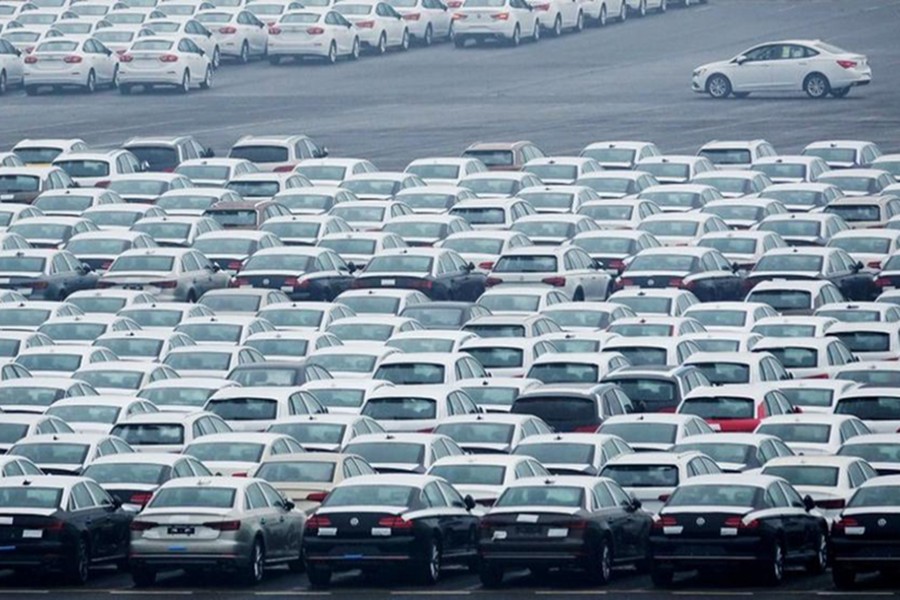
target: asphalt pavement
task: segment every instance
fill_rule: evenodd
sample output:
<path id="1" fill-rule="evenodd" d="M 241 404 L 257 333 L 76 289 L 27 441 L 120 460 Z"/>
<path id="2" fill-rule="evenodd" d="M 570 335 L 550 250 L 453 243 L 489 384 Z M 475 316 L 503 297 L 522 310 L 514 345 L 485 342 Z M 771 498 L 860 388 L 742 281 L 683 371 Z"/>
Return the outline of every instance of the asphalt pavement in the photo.
<path id="1" fill-rule="evenodd" d="M 573 154 L 591 142 L 606 139 L 645 139 L 654 141 L 666 152 L 695 152 L 702 143 L 712 139 L 766 137 L 781 153 L 798 150 L 811 140 L 834 138 L 868 139 L 893 149 L 900 124 L 900 44 L 896 44 L 900 5 L 897 0 L 711 0 L 708 4 L 629 21 L 516 48 L 475 48 L 458 50 L 447 44 L 334 65 L 229 65 L 217 72 L 213 91 L 181 96 L 165 91 L 126 97 L 107 91 L 91 98 L 77 93 L 32 98 L 19 93 L 0 99 L 0 149 L 6 149 L 23 137 L 81 137 L 95 145 L 117 145 L 133 135 L 192 133 L 222 155 L 241 134 L 305 133 L 326 144 L 334 155 L 367 157 L 384 169 L 399 169 L 418 156 L 455 155 L 476 140 L 532 139 L 549 153 Z M 869 56 L 875 82 L 866 88 L 854 89 L 845 100 L 812 101 L 801 95 L 717 101 L 690 92 L 691 69 L 704 62 L 731 57 L 757 42 L 775 39 L 817 37 Z"/>

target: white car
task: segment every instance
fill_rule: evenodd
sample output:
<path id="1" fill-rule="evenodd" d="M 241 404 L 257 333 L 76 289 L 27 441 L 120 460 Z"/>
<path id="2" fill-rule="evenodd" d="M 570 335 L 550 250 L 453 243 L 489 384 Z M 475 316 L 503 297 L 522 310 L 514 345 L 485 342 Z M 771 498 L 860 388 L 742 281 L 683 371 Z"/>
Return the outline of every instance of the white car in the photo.
<path id="1" fill-rule="evenodd" d="M 483 337 L 466 342 L 460 351 L 467 353 L 475 358 L 481 364 L 491 377 L 524 377 L 538 357 L 549 352 L 555 352 L 555 348 L 551 343 L 535 337 Z"/>
<path id="2" fill-rule="evenodd" d="M 533 245 L 527 236 L 518 232 L 501 230 L 502 231 L 492 231 L 480 229 L 473 231 L 464 231 L 449 235 L 441 242 L 440 247 L 457 251 L 464 260 L 475 265 L 477 270 L 486 271 L 492 269 L 500 255 L 512 249 Z"/>
<path id="3" fill-rule="evenodd" d="M 557 288 L 573 301 L 595 300 L 605 300 L 610 292 L 612 277 L 607 273 L 599 268 L 585 251 L 576 246 L 559 246 L 557 247 L 524 247 L 512 249 L 500 256 L 486 281 L 486 286 L 522 286 L 545 285 Z"/>
<path id="4" fill-rule="evenodd" d="M 489 40 L 504 42 L 517 47 L 525 37 L 530 38 L 535 42 L 540 38 L 540 21 L 531 5 L 524 0 L 466 0 L 453 14 L 454 45 L 458 48 L 462 48 L 472 39 L 477 45 Z"/>
<path id="5" fill-rule="evenodd" d="M 135 86 L 141 86 L 145 91 L 155 86 L 174 86 L 180 93 L 188 93 L 194 85 L 203 90 L 211 89 L 212 84 L 213 64 L 210 56 L 188 37 L 145 37 L 133 43 L 129 50 L 119 58 L 121 65 L 119 71 L 119 91 L 123 94 L 130 94 Z"/>
<path id="6" fill-rule="evenodd" d="M 589 144 L 580 152 L 580 156 L 593 158 L 605 169 L 632 169 L 640 161 L 653 156 L 657 156 L 661 154 L 656 145 L 650 142 L 636 141 L 600 141 Z"/>
<path id="7" fill-rule="evenodd" d="M 198 12 L 194 17 L 210 30 L 219 47 L 222 57 L 233 58 L 242 63 L 247 63 L 254 56 L 262 57 L 266 55 L 268 46 L 268 31 L 265 24 L 248 10 L 225 10 L 217 9 Z"/>
<path id="8" fill-rule="evenodd" d="M 437 460 L 428 471 L 429 475 L 443 478 L 462 494 L 470 495 L 480 505 L 491 506 L 507 486 L 516 480 L 527 477 L 547 477 L 551 475 L 541 463 L 529 456 L 509 456 L 502 454 L 476 454 L 461 456 L 449 456 Z"/>
<path id="9" fill-rule="evenodd" d="M 61 87 L 78 87 L 92 95 L 101 85 L 115 88 L 117 84 L 119 65 L 116 54 L 107 48 L 100 42 L 92 38 L 79 39 L 71 38 L 51 38 L 37 44 L 35 48 L 24 60 L 24 84 L 27 95 L 35 95 L 43 87 L 49 86 L 54 89 Z"/>
<path id="10" fill-rule="evenodd" d="M 660 451 L 668 451 L 675 445 L 689 441 L 694 436 L 714 433 L 713 429 L 702 419 L 693 415 L 661 413 L 644 413 L 612 416 L 605 420 L 596 433 L 612 436 L 617 436 L 637 452 Z"/>
<path id="11" fill-rule="evenodd" d="M 761 319 L 768 317 L 779 317 L 778 313 L 767 304 L 743 302 L 729 302 L 725 301 L 700 303 L 690 307 L 685 311 L 684 316 L 694 318 L 706 327 L 707 331 L 746 332 Z"/>
<path id="12" fill-rule="evenodd" d="M 22 57 L 23 53 L 7 40 L 0 39 L 0 95 L 4 95 L 13 86 L 22 86 L 24 83 L 24 61 Z"/>
<path id="13" fill-rule="evenodd" d="M 872 165 L 882 153 L 879 147 L 871 141 L 853 140 L 821 140 L 809 144 L 801 151 L 804 156 L 820 158 L 826 162 L 831 169 L 853 168 L 879 168 Z"/>
<path id="14" fill-rule="evenodd" d="M 559 37 L 565 29 L 575 32 L 583 31 L 585 24 L 585 16 L 582 3 L 578 1 L 566 0 L 526 0 L 538 16 L 540 26 L 554 37 Z"/>
<path id="15" fill-rule="evenodd" d="M 830 166 L 823 159 L 813 155 L 780 155 L 761 158 L 750 165 L 752 170 L 764 173 L 770 178 L 773 183 L 811 183 L 816 181 L 820 175 L 830 170 Z"/>
<path id="16" fill-rule="evenodd" d="M 794 452 L 801 455 L 828 455 L 835 454 L 843 443 L 854 437 L 867 435 L 873 433 L 858 417 L 847 415 L 802 413 L 767 417 L 761 420 L 754 433 L 768 434 L 778 437 Z"/>
<path id="17" fill-rule="evenodd" d="M 64 420 L 76 433 L 108 433 L 117 424 L 134 415 L 152 413 L 157 413 L 158 409 L 150 402 L 144 399 L 123 395 L 103 395 L 99 396 L 71 397 L 54 402 L 44 414 Z"/>
<path id="18" fill-rule="evenodd" d="M 794 407 L 798 407 L 804 413 L 830 414 L 834 412 L 834 407 L 839 399 L 859 387 L 857 383 L 844 379 L 801 379 L 773 383 L 769 385 L 783 394 Z"/>
<path id="19" fill-rule="evenodd" d="M 221 53 L 216 40 L 211 31 L 203 24 L 192 18 L 188 19 L 178 16 L 168 20 L 156 20 L 145 23 L 143 27 L 154 35 L 168 37 L 185 36 L 201 48 L 208 57 L 214 70 L 220 66 L 221 58 Z M 203 10 L 216 7 L 206 2 L 199 2 L 189 6 L 198 10 Z"/>
<path id="20" fill-rule="evenodd" d="M 358 29 L 337 10 L 316 11 L 306 10 L 293 10 L 279 17 L 278 21 L 269 27 L 269 46 L 268 55 L 270 63 L 277 66 L 285 58 L 301 59 L 307 57 L 321 58 L 332 65 L 340 58 L 355 60 L 359 58 L 361 41 Z"/>
<path id="21" fill-rule="evenodd" d="M 765 189 L 774 183 L 763 173 L 746 169 L 718 169 L 714 171 L 710 171 L 699 174 L 692 181 L 693 183 L 707 185 L 714 187 L 726 198 L 733 199 L 751 195 L 757 195 L 763 193 Z"/>
<path id="22" fill-rule="evenodd" d="M 394 48 L 404 51 L 409 48 L 410 40 L 409 28 L 401 15 L 390 4 L 378 0 L 364 1 L 355 0 L 341 2 L 332 7 L 355 26 L 359 36 L 359 40 L 363 47 L 372 51 L 377 54 L 383 54 L 390 48 Z"/>
<path id="23" fill-rule="evenodd" d="M 437 39 L 450 41 L 453 32 L 451 14 L 445 4 L 440 0 L 389 0 L 389 4 L 399 12 L 408 26 L 412 39 L 426 46 L 430 46 Z"/>
<path id="24" fill-rule="evenodd" d="M 770 352 L 721 352 L 717 353 L 703 352 L 697 352 L 682 362 L 685 366 L 690 365 L 699 369 L 713 385 L 740 384 L 752 384 L 788 380 L 790 376 L 781 363 Z"/>
<path id="25" fill-rule="evenodd" d="M 799 378 L 822 379 L 832 377 L 840 368 L 857 360 L 844 343 L 838 339 L 829 339 L 834 336 L 827 336 L 823 338 L 808 337 L 804 338 L 765 338 L 754 346 L 753 352 L 768 352 L 777 358 L 793 378 Z"/>
<path id="26" fill-rule="evenodd" d="M 388 432 L 431 432 L 448 417 L 459 415 L 474 415 L 482 412 L 464 392 L 453 385 L 420 385 L 398 385 L 394 387 L 385 387 L 373 392 L 367 399 L 361 410 L 361 415 L 371 417 Z"/>
<path id="27" fill-rule="evenodd" d="M 900 395 L 896 388 L 886 387 L 862 387 L 845 393 L 837 401 L 834 408 L 835 414 L 853 415 L 861 419 L 872 432 L 879 433 L 896 433 L 900 428 Z"/>
<path id="28" fill-rule="evenodd" d="M 830 94 L 836 97 L 845 97 L 852 87 L 866 85 L 871 82 L 872 74 L 866 56 L 850 52 L 819 40 L 787 40 L 767 43 L 752 47 L 730 60 L 709 63 L 696 68 L 692 75 L 692 90 L 699 93 L 707 93 L 714 98 L 725 98 L 732 94 L 742 98 L 753 92 L 781 92 L 804 91 L 811 98 L 823 98 Z"/>
<path id="29" fill-rule="evenodd" d="M 513 314 L 521 314 L 525 315 L 543 311 L 553 306 L 570 302 L 571 298 L 567 297 L 563 292 L 546 286 L 538 285 L 534 286 L 501 286 L 486 290 L 479 298 L 477 303 L 496 315 Z"/>
<path id="30" fill-rule="evenodd" d="M 409 163 L 404 172 L 416 175 L 430 185 L 448 185 L 457 186 L 462 178 L 472 174 L 486 172 L 487 168 L 482 161 L 476 158 L 466 157 L 435 157 L 417 159 Z"/>
<path id="31" fill-rule="evenodd" d="M 900 356 L 900 335 L 898 335 L 898 324 L 885 322 L 839 322 L 828 328 L 827 335 L 841 339 L 858 359 L 864 361 L 896 361 Z"/>

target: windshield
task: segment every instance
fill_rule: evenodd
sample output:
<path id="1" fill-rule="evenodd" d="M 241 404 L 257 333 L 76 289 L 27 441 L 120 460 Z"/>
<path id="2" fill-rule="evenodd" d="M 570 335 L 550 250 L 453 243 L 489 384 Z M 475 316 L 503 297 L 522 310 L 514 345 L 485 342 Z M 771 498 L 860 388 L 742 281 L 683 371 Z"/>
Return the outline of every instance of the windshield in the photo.
<path id="1" fill-rule="evenodd" d="M 182 310 L 167 310 L 159 308 L 136 308 L 123 310 L 120 316 L 126 316 L 136 322 L 143 327 L 173 328 L 179 324 L 183 316 Z"/>
<path id="2" fill-rule="evenodd" d="M 13 444 L 25 436 L 28 432 L 29 427 L 27 424 L 5 423 L 0 423 L 0 444 Z"/>
<path id="3" fill-rule="evenodd" d="M 187 166 L 179 166 L 176 170 L 177 173 L 185 176 L 192 180 L 223 181 L 227 180 L 230 176 L 231 171 L 229 167 L 225 166 L 215 166 L 189 165 Z M 170 199 L 173 203 L 177 201 L 179 206 L 186 207 L 190 204 L 196 203 L 198 208 L 205 208 L 216 200 L 212 197 L 196 196 L 177 196 Z M 166 199 L 162 197 L 157 204 L 162 206 L 162 201 Z"/>
<path id="4" fill-rule="evenodd" d="M 672 444 L 676 441 L 677 426 L 673 424 L 644 422 L 632 422 L 628 423 L 608 423 L 603 425 L 601 429 L 602 433 L 619 436 L 630 444 L 652 443 L 657 444 Z"/>
<path id="5" fill-rule="evenodd" d="M 103 323 L 54 323 L 50 322 L 40 326 L 39 331 L 47 335 L 55 341 L 67 340 L 68 341 L 78 341 L 93 340 L 105 333 L 110 325 Z"/>
<path id="6" fill-rule="evenodd" d="M 871 463 L 886 462 L 900 463 L 900 443 L 883 442 L 881 443 L 852 443 L 843 445 L 840 449 L 837 454 L 841 456 L 853 456 L 861 458 Z"/>
<path id="7" fill-rule="evenodd" d="M 900 396 L 867 396 L 865 397 L 858 397 L 844 398 L 839 400 L 835 409 L 835 414 L 849 414 L 864 420 L 879 421 L 890 420 L 888 421 L 900 420 Z"/>
<path id="8" fill-rule="evenodd" d="M 275 420 L 277 415 L 278 402 L 272 399 L 262 398 L 245 397 L 241 398 L 210 399 L 205 410 L 216 414 L 225 420 L 242 421 L 265 420 Z"/>
<path id="9" fill-rule="evenodd" d="M 328 327 L 328 332 L 332 333 L 344 342 L 351 341 L 385 341 L 393 335 L 395 328 L 391 325 L 350 323 L 343 324 L 338 322 Z"/>
<path id="10" fill-rule="evenodd" d="M 750 369 L 749 365 L 738 363 L 716 362 L 714 363 L 694 363 L 693 365 L 701 371 L 713 385 L 748 383 L 750 379 Z"/>
<path id="11" fill-rule="evenodd" d="M 668 363 L 668 354 L 666 349 L 662 348 L 632 346 L 616 348 L 615 351 L 621 353 L 633 366 L 642 366 L 665 365 Z"/>
<path id="12" fill-rule="evenodd" d="M 781 390 L 792 406 L 800 406 L 827 407 L 831 406 L 834 393 L 829 389 L 793 388 L 780 388 Z"/>
<path id="13" fill-rule="evenodd" d="M 818 352 L 814 349 L 795 347 L 766 348 L 766 351 L 772 354 L 782 363 L 784 367 L 789 369 L 798 368 L 814 368 L 818 366 Z"/>
<path id="14" fill-rule="evenodd" d="M 153 497 L 148 508 L 172 508 L 191 507 L 206 508 L 229 509 L 233 507 L 236 493 L 236 489 L 220 487 L 172 487 L 160 489 Z"/>
<path id="15" fill-rule="evenodd" d="M 679 482 L 678 467 L 670 465 L 657 465 L 648 464 L 644 465 L 607 465 L 603 470 L 600 476 L 611 478 L 624 488 L 631 487 L 676 487 Z"/>
<path id="16" fill-rule="evenodd" d="M 51 406 L 45 414 L 55 416 L 69 423 L 76 422 L 80 422 L 112 424 L 116 421 L 122 409 L 120 407 L 99 405 L 85 405 L 81 406 Z"/>
<path id="17" fill-rule="evenodd" d="M 173 445 L 181 445 L 184 441 L 184 427 L 178 424 L 157 423 L 159 424 L 121 424 L 114 427 L 111 433 L 121 438 L 132 446 Z"/>
<path id="18" fill-rule="evenodd" d="M 827 201 L 822 192 L 798 190 L 768 190 L 763 193 L 764 197 L 778 200 L 787 206 L 791 206 L 812 207 L 825 205 Z"/>
<path id="19" fill-rule="evenodd" d="M 21 443 L 14 446 L 8 453 L 26 457 L 36 464 L 41 465 L 63 464 L 70 465 L 79 465 L 83 463 L 91 446 L 87 444 L 51 442 L 45 443 Z"/>
<path id="20" fill-rule="evenodd" d="M 667 507 L 696 507 L 707 506 L 711 507 L 732 506 L 746 508 L 756 506 L 762 489 L 750 486 L 714 484 L 716 485 L 688 485 L 677 488 L 667 502 Z"/>
<path id="21" fill-rule="evenodd" d="M 185 448 L 184 453 L 194 457 L 201 461 L 224 462 L 259 462 L 265 449 L 264 444 L 231 442 L 208 442 L 200 441 L 191 444 Z"/>
<path id="22" fill-rule="evenodd" d="M 498 499 L 495 506 L 500 507 L 522 506 L 527 507 L 536 506 L 581 508 L 584 504 L 584 490 L 577 487 L 564 487 L 558 486 L 541 486 L 515 487 L 507 489 Z"/>
<path id="23" fill-rule="evenodd" d="M 367 401 L 361 413 L 376 420 L 410 420 L 433 419 L 437 417 L 437 402 L 430 398 L 402 397 L 393 397 L 391 398 L 375 398 Z"/>
<path id="24" fill-rule="evenodd" d="M 131 248 L 131 242 L 119 239 L 98 239 L 73 239 L 67 244 L 66 249 L 77 256 L 102 255 L 117 255 Z"/>
<path id="25" fill-rule="evenodd" d="M 272 483 L 325 483 L 333 481 L 336 463 L 320 461 L 280 461 L 261 464 L 254 476 Z"/>
<path id="26" fill-rule="evenodd" d="M 424 458 L 425 446 L 421 444 L 396 442 L 361 442 L 349 444 L 344 448 L 344 452 L 360 456 L 372 464 L 381 463 L 392 463 L 421 464 Z M 382 488 L 386 486 L 378 486 Z"/>
<path id="27" fill-rule="evenodd" d="M 765 337 L 810 337 L 815 335 L 816 329 L 815 325 L 803 325 L 782 323 L 776 324 L 765 324 L 755 325 L 752 329 L 752 333 L 757 333 Z"/>
<path id="28" fill-rule="evenodd" d="M 582 214 L 592 218 L 598 221 L 605 220 L 630 220 L 636 207 L 629 205 L 621 205 L 601 203 L 597 203 L 592 205 L 583 207 L 579 209 L 578 214 Z"/>
<path id="29" fill-rule="evenodd" d="M 543 165 L 531 165 L 526 167 L 525 170 L 535 175 L 542 180 L 561 180 L 574 181 L 578 176 L 578 168 L 573 165 L 558 165 L 547 164 Z"/>
<path id="30" fill-rule="evenodd" d="M 386 208 L 375 204 L 372 206 L 337 206 L 329 213 L 335 216 L 340 217 L 351 223 L 356 222 L 369 222 L 376 223 L 380 222 L 384 219 Z"/>
<path id="31" fill-rule="evenodd" d="M 472 225 L 502 225 L 505 221 L 505 212 L 503 208 L 481 207 L 467 207 L 458 205 L 451 210 L 450 214 L 463 218 Z"/>
<path id="32" fill-rule="evenodd" d="M 148 485 L 159 485 L 168 480 L 171 472 L 170 467 L 164 465 L 143 463 L 94 464 L 87 467 L 82 475 L 92 479 L 101 484 L 119 484 L 130 483 Z"/>
<path id="33" fill-rule="evenodd" d="M 514 165 L 514 152 L 506 150 L 466 150 L 463 154 L 464 157 L 480 159 L 487 167 L 510 166 Z M 485 8 L 500 8 L 505 6 L 505 0 L 466 0 L 464 7 Z"/>
<path id="34" fill-rule="evenodd" d="M 47 353 L 45 354 L 28 354 L 22 355 L 16 358 L 16 362 L 31 371 L 58 371 L 68 373 L 72 373 L 80 368 L 83 358 L 80 354 L 59 354 Z"/>
<path id="35" fill-rule="evenodd" d="M 0 511 L 7 509 L 59 509 L 63 492 L 62 488 L 48 487 L 0 487 Z"/>
<path id="36" fill-rule="evenodd" d="M 787 443 L 809 443 L 822 444 L 829 442 L 831 431 L 831 426 L 826 424 L 798 423 L 763 423 L 757 429 L 757 433 L 761 433 L 775 436 L 780 438 Z"/>
<path id="37" fill-rule="evenodd" d="M 755 419 L 755 405 L 753 399 L 732 397 L 717 396 L 713 397 L 684 399 L 678 411 L 682 414 L 692 414 L 704 419 L 717 420 L 742 419 Z"/>
<path id="38" fill-rule="evenodd" d="M 836 487 L 838 482 L 839 469 L 835 467 L 815 466 L 807 465 L 799 466 L 786 465 L 782 466 L 768 466 L 764 467 L 762 473 L 764 474 L 782 478 L 789 482 L 792 486 L 813 486 Z"/>

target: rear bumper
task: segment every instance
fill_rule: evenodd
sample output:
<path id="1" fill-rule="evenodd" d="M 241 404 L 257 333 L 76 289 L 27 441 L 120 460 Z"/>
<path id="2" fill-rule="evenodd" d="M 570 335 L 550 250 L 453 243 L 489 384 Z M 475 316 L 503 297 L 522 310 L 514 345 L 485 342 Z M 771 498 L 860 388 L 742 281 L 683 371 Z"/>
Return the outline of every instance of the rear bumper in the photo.
<path id="1" fill-rule="evenodd" d="M 170 69 L 162 70 L 150 70 L 146 71 L 126 69 L 120 69 L 119 74 L 119 80 L 120 84 L 132 85 L 136 84 L 157 85 L 172 85 L 176 86 L 181 85 L 182 80 L 183 70 Z"/>
<path id="2" fill-rule="evenodd" d="M 226 570 L 236 569 L 248 564 L 250 559 L 250 544 L 238 541 L 218 539 L 205 542 L 174 540 L 132 540 L 129 561 L 131 568 L 148 568 L 158 570 L 184 568 L 220 568 Z"/>
<path id="3" fill-rule="evenodd" d="M 862 571 L 867 570 L 876 570 L 889 568 L 894 569 L 900 566 L 900 540 L 874 540 L 865 538 L 858 540 L 853 540 L 842 537 L 833 537 L 832 542 L 832 559 L 834 564 L 838 564 L 844 567 Z"/>
<path id="4" fill-rule="evenodd" d="M 304 538 L 303 553 L 307 563 L 330 568 L 334 570 L 349 570 L 367 566 L 378 566 L 396 562 L 404 563 L 423 559 L 425 555 L 423 546 L 415 538 L 405 537 L 394 539 L 345 539 L 337 538 L 331 539 L 308 536 Z"/>
<path id="5" fill-rule="evenodd" d="M 269 56 L 285 56 L 292 57 L 312 56 L 323 57 L 328 55 L 331 40 L 324 40 L 313 42 L 274 42 L 270 41 L 268 49 Z"/>
<path id="6" fill-rule="evenodd" d="M 761 562 L 770 558 L 770 550 L 761 537 L 707 538 L 679 539 L 673 535 L 671 540 L 655 537 L 650 539 L 651 554 L 654 564 L 660 567 L 693 569 L 700 565 L 708 566 L 717 565 L 732 565 L 736 563 Z"/>
<path id="7" fill-rule="evenodd" d="M 45 568 L 51 570 L 59 570 L 72 562 L 74 549 L 60 542 L 45 542 L 29 543 L 24 545 L 11 541 L 1 541 L 0 546 L 0 569 L 31 568 Z"/>
<path id="8" fill-rule="evenodd" d="M 479 559 L 487 563 L 509 567 L 548 566 L 572 567 L 574 562 L 581 561 L 587 556 L 587 548 L 581 540 L 569 542 L 565 541 L 549 544 L 547 538 L 536 541 L 528 542 L 515 541 L 502 543 L 492 542 L 483 542 L 479 544 Z"/>

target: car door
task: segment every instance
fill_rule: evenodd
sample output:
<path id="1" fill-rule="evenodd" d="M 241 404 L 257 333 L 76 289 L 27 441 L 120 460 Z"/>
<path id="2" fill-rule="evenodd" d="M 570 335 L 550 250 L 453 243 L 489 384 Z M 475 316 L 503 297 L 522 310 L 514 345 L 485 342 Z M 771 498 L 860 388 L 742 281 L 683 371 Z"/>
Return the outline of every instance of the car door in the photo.
<path id="1" fill-rule="evenodd" d="M 7 82 L 10 84 L 20 84 L 23 80 L 23 61 L 21 57 L 21 53 L 11 44 L 5 40 L 0 40 L 0 51 L 6 64 L 7 76 Z"/>
<path id="2" fill-rule="evenodd" d="M 771 70 L 772 85 L 773 89 L 784 90 L 800 90 L 807 75 L 815 68 L 813 64 L 818 53 L 812 49 L 798 44 L 781 44 L 777 59 L 773 63 Z"/>
<path id="3" fill-rule="evenodd" d="M 732 89 L 737 92 L 762 90 L 770 87 L 772 79 L 771 72 L 781 52 L 781 44 L 770 44 L 759 46 L 750 50 L 730 64 L 727 73 L 732 85 Z"/>
<path id="4" fill-rule="evenodd" d="M 614 497 L 612 487 L 603 482 L 599 482 L 593 486 L 593 493 L 589 500 L 591 505 L 590 509 L 596 518 L 607 525 L 612 538 L 617 558 L 624 558 L 634 555 L 634 541 L 630 539 L 628 531 L 628 520 L 629 514 L 620 503 L 624 499 Z M 630 498 L 626 502 L 630 503 Z"/>
<path id="5" fill-rule="evenodd" d="M 244 494 L 245 512 L 251 521 L 255 521 L 264 537 L 268 559 L 275 559 L 283 557 L 285 544 L 284 533 L 276 516 L 278 516 L 269 504 L 258 483 L 254 483 L 247 487 Z"/>
<path id="6" fill-rule="evenodd" d="M 111 552 L 109 531 L 105 511 L 98 505 L 89 491 L 86 482 L 79 482 L 74 485 L 71 491 L 69 501 L 69 510 L 73 524 L 78 529 L 83 530 L 87 538 L 93 557 L 100 557 L 109 556 Z"/>
<path id="7" fill-rule="evenodd" d="M 423 0 L 422 4 L 432 23 L 435 37 L 445 37 L 449 35 L 451 23 L 451 14 L 446 5 L 440 0 Z"/>
<path id="8" fill-rule="evenodd" d="M 277 532 L 275 537 L 279 544 L 278 548 L 267 549 L 272 556 L 287 557 L 295 557 L 299 555 L 301 539 L 301 531 L 296 519 L 292 517 L 286 507 L 284 497 L 266 483 L 259 483 L 258 485 L 265 498 L 271 513 L 270 520 L 272 524 L 272 529 Z"/>
<path id="9" fill-rule="evenodd" d="M 131 516 L 117 506 L 112 497 L 96 483 L 88 480 L 85 484 L 93 499 L 98 515 L 96 519 L 98 523 L 108 551 L 102 557 L 122 557 L 127 556 L 129 545 L 130 535 L 129 528 L 131 520 Z M 96 554 L 92 558 L 99 558 Z"/>

